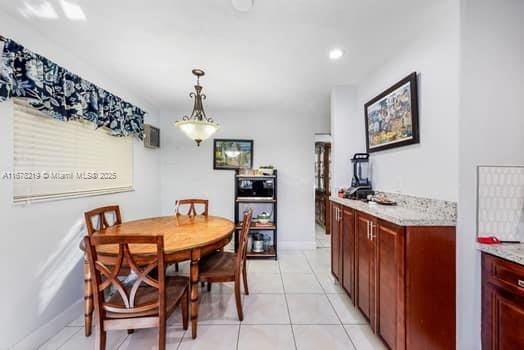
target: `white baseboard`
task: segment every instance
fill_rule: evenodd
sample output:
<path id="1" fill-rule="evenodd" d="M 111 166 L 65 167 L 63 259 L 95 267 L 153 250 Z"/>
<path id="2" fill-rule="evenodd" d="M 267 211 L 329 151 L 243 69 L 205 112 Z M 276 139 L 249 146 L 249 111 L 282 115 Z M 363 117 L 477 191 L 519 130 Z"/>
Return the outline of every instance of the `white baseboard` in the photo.
<path id="1" fill-rule="evenodd" d="M 314 241 L 279 241 L 278 244 L 278 249 L 281 250 L 312 250 L 316 249 L 316 242 Z"/>
<path id="2" fill-rule="evenodd" d="M 11 350 L 32 350 L 36 349 L 74 320 L 83 314 L 83 298 L 76 302 L 60 314 L 32 333 L 23 339 L 18 343 L 10 347 Z"/>

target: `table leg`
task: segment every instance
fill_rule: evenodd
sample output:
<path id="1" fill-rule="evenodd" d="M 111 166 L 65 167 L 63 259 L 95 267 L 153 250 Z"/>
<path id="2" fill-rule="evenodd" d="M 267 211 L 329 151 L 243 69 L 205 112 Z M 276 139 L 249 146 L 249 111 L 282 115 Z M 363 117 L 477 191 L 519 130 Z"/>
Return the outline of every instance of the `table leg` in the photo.
<path id="1" fill-rule="evenodd" d="M 191 317 L 192 333 L 192 337 L 194 340 L 197 336 L 197 326 L 199 303 L 199 284 L 198 286 L 199 278 L 199 270 L 200 250 L 193 250 L 191 256 L 191 267 L 190 271 L 191 291 Z"/>
<path id="2" fill-rule="evenodd" d="M 84 260 L 84 318 L 85 336 L 88 337 L 91 335 L 92 329 L 92 321 L 94 308 L 93 299 L 93 294 L 91 276 L 89 269 L 89 265 L 87 261 L 88 260 Z"/>

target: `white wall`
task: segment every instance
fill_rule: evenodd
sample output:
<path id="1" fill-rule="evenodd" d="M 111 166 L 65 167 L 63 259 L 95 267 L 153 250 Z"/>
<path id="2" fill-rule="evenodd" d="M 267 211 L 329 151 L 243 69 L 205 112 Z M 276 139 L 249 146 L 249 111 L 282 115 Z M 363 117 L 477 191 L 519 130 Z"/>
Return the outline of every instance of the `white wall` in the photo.
<path id="1" fill-rule="evenodd" d="M 212 114 L 220 124 L 221 128 L 214 137 L 225 138 L 254 139 L 254 166 L 271 164 L 278 168 L 278 201 L 279 248 L 315 248 L 314 229 L 314 150 L 315 132 L 324 132 L 318 129 L 326 125 L 317 114 L 285 111 L 265 112 L 216 112 Z M 172 125 L 186 112 L 166 112 L 161 114 L 162 142 L 161 170 L 162 206 L 164 214 L 173 213 L 175 199 L 190 197 L 202 197 L 210 200 L 210 213 L 230 218 L 234 217 L 234 172 L 225 170 L 213 170 L 212 147 L 212 139 L 206 141 L 199 147 Z"/>
<path id="2" fill-rule="evenodd" d="M 458 190 L 458 113 L 459 41 L 459 8 L 455 1 L 447 1 L 435 6 L 425 28 L 421 28 L 418 39 L 408 44 L 392 54 L 388 61 L 353 87 L 337 87 L 332 91 L 332 130 L 336 157 L 334 186 L 349 185 L 351 174 L 349 159 L 354 153 L 366 151 L 365 142 L 364 104 L 387 88 L 414 71 L 418 72 L 420 144 L 373 153 L 371 157 L 372 169 L 372 180 L 376 189 L 447 200 L 456 201 Z"/>
<path id="3" fill-rule="evenodd" d="M 317 133 L 316 135 L 315 133 L 315 142 L 318 142 L 331 143 L 332 140 L 331 135 L 332 134 L 324 133 L 321 134 Z"/>
<path id="4" fill-rule="evenodd" d="M 363 116 L 359 115 L 356 100 L 356 87 L 346 85 L 333 88 L 331 94 L 331 122 L 332 148 L 332 170 L 331 192 L 334 196 L 339 187 L 348 187 L 351 182 L 352 170 L 350 160 L 355 152 L 365 152 L 364 127 L 361 127 Z"/>
<path id="5" fill-rule="evenodd" d="M 67 317 L 55 322 L 49 322 L 83 297 L 82 254 L 77 247 L 83 234 L 82 219 L 83 212 L 94 207 L 115 203 L 121 205 L 124 220 L 141 217 L 158 215 L 160 211 L 159 198 L 158 170 L 159 151 L 146 150 L 137 140 L 134 144 L 134 176 L 135 192 L 51 202 L 21 206 L 12 204 L 12 186 L 10 181 L 0 180 L 0 212 L 3 230 L 0 248 L 2 284 L 1 291 L 0 350 L 14 345 L 32 333 L 33 337 L 27 338 L 23 348 L 35 348 L 45 335 L 52 335 L 67 321 Z M 124 89 L 106 75 L 95 69 L 78 57 L 71 56 L 66 51 L 0 12 L 0 33 L 12 38 L 32 50 L 40 53 L 87 79 L 154 113 L 153 107 Z M 12 170 L 12 122 L 11 103 L 0 103 L 0 139 L 2 143 L 0 150 L 0 172 Z M 33 333 L 44 326 L 48 327 L 46 331 Z M 148 120 L 155 121 L 156 116 Z"/>
<path id="6" fill-rule="evenodd" d="M 522 19 L 524 15 L 524 2 L 520 0 L 462 0 L 461 19 L 461 93 L 459 155 L 459 187 L 457 253 L 457 349 L 480 349 L 480 320 L 481 310 L 480 295 L 481 291 L 480 254 L 476 249 L 475 239 L 476 177 L 475 170 L 477 165 L 524 165 L 524 114 L 522 110 L 522 101 L 524 94 L 524 23 Z"/>

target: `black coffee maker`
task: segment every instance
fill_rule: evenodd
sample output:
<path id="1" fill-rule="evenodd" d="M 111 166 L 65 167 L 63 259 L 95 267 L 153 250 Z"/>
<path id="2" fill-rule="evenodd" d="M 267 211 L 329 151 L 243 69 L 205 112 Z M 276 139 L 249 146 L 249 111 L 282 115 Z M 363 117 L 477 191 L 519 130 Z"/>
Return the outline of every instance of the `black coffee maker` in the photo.
<path id="1" fill-rule="evenodd" d="M 351 199 L 367 199 L 367 195 L 374 195 L 374 190 L 373 192 L 372 187 L 370 175 L 369 153 L 356 153 L 351 160 L 353 167 L 353 177 L 351 182 L 351 186 L 347 193 L 347 197 Z"/>

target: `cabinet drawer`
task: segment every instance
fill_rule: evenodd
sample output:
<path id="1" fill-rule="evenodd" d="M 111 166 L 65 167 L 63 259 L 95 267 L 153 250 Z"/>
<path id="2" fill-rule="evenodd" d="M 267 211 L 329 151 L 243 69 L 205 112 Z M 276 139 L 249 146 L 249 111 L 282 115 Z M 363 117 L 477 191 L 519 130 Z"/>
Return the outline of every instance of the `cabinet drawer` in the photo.
<path id="1" fill-rule="evenodd" d="M 524 266 L 521 266 L 515 263 L 509 262 L 493 256 L 485 254 L 485 261 L 487 264 L 487 276 L 488 282 L 520 296 L 524 297 Z"/>

